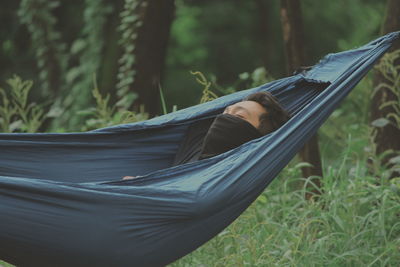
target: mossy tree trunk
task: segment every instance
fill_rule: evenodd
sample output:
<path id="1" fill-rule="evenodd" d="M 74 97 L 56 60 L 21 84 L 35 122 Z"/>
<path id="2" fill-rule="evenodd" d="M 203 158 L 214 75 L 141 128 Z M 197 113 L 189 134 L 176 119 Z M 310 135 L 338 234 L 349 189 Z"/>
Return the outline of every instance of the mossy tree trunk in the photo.
<path id="1" fill-rule="evenodd" d="M 396 124 L 393 118 L 387 117 L 391 113 L 396 113 L 396 112 L 393 106 L 388 106 L 381 108 L 382 105 L 390 101 L 398 101 L 397 97 L 388 87 L 382 87 L 372 96 L 370 119 L 371 123 L 379 119 L 384 118 L 391 122 L 379 127 L 374 127 L 372 134 L 372 138 L 375 145 L 375 152 L 376 156 L 380 156 L 383 152 L 391 150 L 394 152 L 396 151 L 400 151 L 400 129 L 396 127 Z M 391 32 L 400 30 L 400 1 L 396 0 L 388 0 L 385 18 L 382 29 L 381 34 L 385 34 Z M 381 71 L 375 71 L 373 82 L 375 88 L 384 83 L 392 87 L 396 87 L 393 83 L 385 78 Z M 382 158 L 381 164 L 385 166 L 388 162 L 395 154 L 389 152 L 386 156 Z M 390 51 L 400 49 L 400 41 L 396 41 L 393 45 Z M 394 63 L 397 67 L 400 63 L 400 59 L 397 59 Z M 391 175 L 393 177 L 400 174 L 398 172 Z M 392 88 L 399 92 L 400 88 Z"/>
<path id="2" fill-rule="evenodd" d="M 268 19 L 270 10 L 268 6 L 268 3 L 264 0 L 256 0 L 255 2 L 256 8 L 258 12 L 257 20 L 258 28 L 257 30 L 258 34 L 258 38 L 260 41 L 262 48 L 261 55 L 263 62 L 264 65 L 267 66 L 269 61 L 269 55 L 272 48 L 269 41 L 268 40 L 270 32 Z"/>
<path id="3" fill-rule="evenodd" d="M 160 101 L 159 88 L 161 83 L 164 65 L 170 32 L 170 28 L 174 17 L 175 7 L 174 0 L 165 0 L 161 1 L 148 1 L 148 4 L 144 10 L 143 19 L 143 23 L 138 30 L 137 41 L 135 49 L 135 78 L 131 88 L 138 96 L 137 100 L 132 104 L 135 109 L 140 105 L 144 105 L 146 110 L 152 116 L 159 114 L 160 110 Z"/>
<path id="4" fill-rule="evenodd" d="M 20 20 L 27 28 L 30 34 L 30 41 L 35 50 L 37 66 L 39 73 L 40 86 L 43 98 L 48 96 L 57 97 L 61 91 L 62 83 L 62 74 L 65 69 L 65 45 L 61 40 L 61 35 L 56 29 L 57 18 L 54 16 L 53 11 L 61 3 L 58 1 L 51 2 L 43 0 L 21 0 L 18 12 Z"/>

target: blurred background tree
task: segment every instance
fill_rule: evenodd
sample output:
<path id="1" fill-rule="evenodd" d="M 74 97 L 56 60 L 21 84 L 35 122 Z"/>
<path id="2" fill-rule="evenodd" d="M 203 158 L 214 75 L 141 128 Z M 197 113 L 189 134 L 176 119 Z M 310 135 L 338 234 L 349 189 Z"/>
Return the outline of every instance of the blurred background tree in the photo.
<path id="1" fill-rule="evenodd" d="M 395 165 L 393 159 L 398 158 L 400 150 L 400 55 L 399 51 L 400 47 L 400 42 L 396 42 L 393 46 L 390 51 L 398 51 L 384 56 L 380 61 L 373 80 L 373 84 L 375 89 L 374 93 L 372 97 L 371 106 L 370 119 L 373 126 L 372 137 L 375 148 L 374 154 L 378 156 L 382 155 L 381 161 L 378 165 L 389 165 L 389 167 Z M 395 31 L 400 31 L 400 1 L 388 0 L 386 11 L 381 30 L 381 35 Z M 391 173 L 391 177 L 400 176 L 400 170 L 396 169 Z"/>
<path id="2" fill-rule="evenodd" d="M 81 126 L 88 115 L 82 111 L 93 106 L 96 102 L 91 93 L 94 87 L 93 79 L 95 75 L 99 92 L 109 95 L 109 103 L 119 109 L 128 109 L 138 112 L 143 108 L 152 116 L 161 114 L 159 88 L 162 88 L 168 111 L 176 104 L 179 109 L 199 103 L 203 88 L 189 71 L 200 71 L 212 82 L 214 91 L 220 95 L 258 85 L 251 77 L 259 75 L 277 79 L 286 75 L 283 39 L 280 18 L 280 0 L 235 1 L 231 0 L 212 1 L 180 0 L 159 1 L 143 0 L 123 0 L 47 1 L 41 0 L 23 1 L 3 0 L 0 4 L 0 17 L 2 28 L 0 32 L 0 77 L 1 85 L 14 74 L 33 81 L 30 99 L 38 103 L 52 101 L 50 116 L 58 118 L 43 124 L 40 131 L 72 131 L 81 130 Z M 313 65 L 325 54 L 359 46 L 379 36 L 385 8 L 386 0 L 322 1 L 302 0 L 304 53 L 306 57 L 306 65 Z M 346 119 L 352 123 L 361 117 L 364 124 L 368 121 L 367 109 L 371 88 L 364 84 L 357 94 L 352 94 L 333 116 L 345 111 L 346 116 L 337 128 L 342 128 Z M 320 131 L 322 142 L 337 143 L 346 137 L 346 133 L 339 131 Z"/>
<path id="3" fill-rule="evenodd" d="M 281 5 L 280 9 L 283 37 L 283 41 L 285 49 L 286 72 L 289 76 L 302 67 L 307 66 L 307 61 L 304 48 L 305 43 L 303 23 L 302 8 L 300 0 L 281 0 Z M 307 177 L 314 176 L 311 180 L 313 185 L 308 185 L 309 187 L 314 188 L 313 193 L 318 194 L 320 186 L 320 178 L 323 174 L 318 141 L 318 135 L 315 133 L 300 151 L 299 155 L 302 162 L 309 163 L 310 166 L 304 166 L 302 169 L 303 177 Z M 306 195 L 307 200 L 312 197 L 311 193 Z"/>

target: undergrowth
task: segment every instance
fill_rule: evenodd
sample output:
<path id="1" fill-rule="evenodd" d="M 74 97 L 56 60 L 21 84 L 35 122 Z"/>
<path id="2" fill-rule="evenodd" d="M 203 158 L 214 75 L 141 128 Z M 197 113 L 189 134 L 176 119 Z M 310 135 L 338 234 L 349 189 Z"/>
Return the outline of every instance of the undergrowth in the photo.
<path id="1" fill-rule="evenodd" d="M 92 94 L 96 101 L 96 107 L 92 107 L 86 110 L 80 112 L 77 114 L 87 116 L 85 124 L 82 128 L 83 131 L 91 130 L 99 128 L 104 127 L 120 124 L 130 123 L 145 120 L 149 118 L 149 114 L 145 112 L 143 105 L 139 113 L 133 112 L 125 109 L 121 109 L 117 110 L 118 103 L 113 107 L 109 102 L 110 96 L 109 94 L 104 97 L 100 94 L 96 80 L 95 76 L 93 79 L 94 89 L 92 90 Z"/>
<path id="2" fill-rule="evenodd" d="M 40 105 L 36 103 L 29 103 L 29 94 L 32 88 L 33 83 L 29 80 L 24 81 L 17 75 L 7 80 L 8 88 L 6 89 L 0 88 L 0 132 L 25 132 L 34 133 L 39 131 L 46 119 L 57 119 L 60 115 L 59 111 L 51 109 L 46 105 Z M 85 121 L 80 131 L 86 131 L 119 124 L 135 122 L 145 120 L 149 118 L 148 114 L 142 106 L 139 113 L 133 112 L 120 107 L 117 102 L 114 106 L 109 101 L 110 95 L 102 96 L 98 88 L 95 75 L 94 75 L 92 94 L 96 102 L 96 106 L 78 112 L 77 115 L 83 117 Z M 62 132 L 69 130 L 59 126 L 54 132 Z M 123 97 L 120 101 L 124 101 Z"/>
<path id="3" fill-rule="evenodd" d="M 16 76 L 7 80 L 10 90 L 0 88 L 0 132 L 37 132 L 39 128 L 45 120 L 45 114 L 44 107 L 35 103 L 29 103 L 28 100 L 29 93 L 33 84 L 31 80 L 23 81 L 20 77 Z"/>
<path id="4" fill-rule="evenodd" d="M 317 202 L 305 201 L 305 187 L 298 188 L 302 179 L 299 165 L 286 168 L 264 192 L 258 200 L 254 203 L 231 225 L 199 249 L 170 265 L 172 267 L 207 266 L 324 266 L 400 266 L 400 181 L 396 179 L 384 182 L 380 186 L 376 185 L 376 178 L 367 175 L 364 166 L 358 162 L 353 168 L 326 168 L 323 180 L 323 193 Z M 342 162 L 343 167 L 348 164 Z"/>

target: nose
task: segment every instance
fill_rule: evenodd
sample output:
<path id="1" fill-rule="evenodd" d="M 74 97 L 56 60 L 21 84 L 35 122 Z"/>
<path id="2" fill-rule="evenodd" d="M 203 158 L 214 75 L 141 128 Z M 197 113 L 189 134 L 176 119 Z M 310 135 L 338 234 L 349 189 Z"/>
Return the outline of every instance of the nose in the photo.
<path id="1" fill-rule="evenodd" d="M 223 112 L 223 114 L 228 114 L 233 115 L 232 111 L 231 106 L 228 106 L 228 108 L 227 106 Z"/>

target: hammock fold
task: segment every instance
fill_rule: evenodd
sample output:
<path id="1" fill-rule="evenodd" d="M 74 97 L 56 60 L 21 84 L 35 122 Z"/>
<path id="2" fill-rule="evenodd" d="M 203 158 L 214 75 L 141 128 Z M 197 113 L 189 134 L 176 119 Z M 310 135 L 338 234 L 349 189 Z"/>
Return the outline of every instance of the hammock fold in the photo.
<path id="1" fill-rule="evenodd" d="M 328 55 L 309 71 L 271 82 L 261 86 L 221 97 L 216 100 L 141 122 L 104 128 L 89 132 L 73 133 L 0 134 L 0 259 L 17 265 L 40 266 L 163 266 L 189 253 L 212 238 L 236 219 L 257 197 L 317 130 L 344 98 L 399 36 L 399 31 L 379 38 L 357 49 Z M 212 158 L 176 166 L 171 166 L 188 129 L 193 123 L 215 117 L 228 105 L 238 102 L 247 95 L 259 91 L 270 91 L 293 116 L 285 125 L 271 134 L 249 142 L 237 148 Z M 143 176 L 132 180 L 120 180 L 125 175 Z"/>

